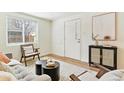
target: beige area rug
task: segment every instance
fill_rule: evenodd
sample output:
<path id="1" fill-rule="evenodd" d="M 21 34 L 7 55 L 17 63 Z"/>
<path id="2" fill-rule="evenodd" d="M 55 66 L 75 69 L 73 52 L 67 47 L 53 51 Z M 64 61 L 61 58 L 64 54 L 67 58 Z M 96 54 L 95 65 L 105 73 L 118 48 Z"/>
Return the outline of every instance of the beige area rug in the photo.
<path id="1" fill-rule="evenodd" d="M 58 60 L 54 60 L 60 63 L 60 81 L 69 81 L 70 80 L 69 76 L 72 74 L 78 75 L 85 71 L 87 71 L 91 73 L 95 76 L 96 72 L 83 68 L 78 66 L 74 65 L 64 62 Z M 26 67 L 28 71 L 33 73 L 34 75 L 35 73 L 35 63 L 36 61 L 37 60 L 28 62 L 28 66 Z M 42 59 L 42 60 L 47 59 L 47 57 L 43 58 Z"/>

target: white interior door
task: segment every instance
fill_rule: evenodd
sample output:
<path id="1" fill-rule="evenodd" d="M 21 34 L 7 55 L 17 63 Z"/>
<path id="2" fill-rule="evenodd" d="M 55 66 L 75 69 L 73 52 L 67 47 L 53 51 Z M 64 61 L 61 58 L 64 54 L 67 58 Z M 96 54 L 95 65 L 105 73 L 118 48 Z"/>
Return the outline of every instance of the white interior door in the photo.
<path id="1" fill-rule="evenodd" d="M 80 44 L 81 46 L 80 41 L 80 19 L 77 19 L 73 20 L 65 22 L 65 56 L 68 57 L 80 60 Z"/>

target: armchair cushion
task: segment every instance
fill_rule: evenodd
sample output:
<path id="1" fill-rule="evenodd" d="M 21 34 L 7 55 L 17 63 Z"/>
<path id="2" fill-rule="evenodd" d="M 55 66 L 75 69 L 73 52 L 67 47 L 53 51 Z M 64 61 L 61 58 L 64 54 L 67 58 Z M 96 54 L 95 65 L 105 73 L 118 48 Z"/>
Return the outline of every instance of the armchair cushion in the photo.
<path id="1" fill-rule="evenodd" d="M 24 52 L 25 50 L 25 54 L 29 54 L 33 52 L 34 52 L 33 47 L 31 46 L 26 46 L 24 47 L 23 48 Z"/>
<path id="2" fill-rule="evenodd" d="M 97 73 L 96 72 L 88 71 L 88 72 L 84 74 L 79 77 L 78 78 L 82 81 L 97 81 L 98 79 L 96 76 Z"/>
<path id="3" fill-rule="evenodd" d="M 99 80 L 100 81 L 120 81 L 122 77 L 124 74 L 124 73 L 118 70 L 115 70 L 111 71 L 103 75 Z"/>
<path id="4" fill-rule="evenodd" d="M 96 72 L 88 71 L 87 72 L 79 76 L 77 76 L 73 74 L 71 74 L 70 78 L 74 81 L 80 81 L 78 80 L 85 81 L 97 81 L 98 79 L 96 76 Z"/>
<path id="5" fill-rule="evenodd" d="M 30 53 L 24 55 L 26 56 L 30 56 L 40 54 L 39 52 L 34 52 Z"/>

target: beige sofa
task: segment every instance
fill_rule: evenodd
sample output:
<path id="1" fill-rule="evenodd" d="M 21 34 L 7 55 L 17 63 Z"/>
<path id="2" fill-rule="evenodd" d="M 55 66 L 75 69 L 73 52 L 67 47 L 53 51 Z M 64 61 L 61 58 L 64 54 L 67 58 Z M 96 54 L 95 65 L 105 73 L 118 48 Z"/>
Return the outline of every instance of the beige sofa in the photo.
<path id="1" fill-rule="evenodd" d="M 16 81 L 14 80 L 25 81 L 50 81 L 51 79 L 49 76 L 44 74 L 44 75 L 39 76 L 35 75 L 27 70 L 26 67 L 24 67 L 21 63 L 16 60 L 11 59 L 11 62 L 8 64 L 6 64 L 2 62 L 0 62 L 0 80 L 12 80 Z"/>

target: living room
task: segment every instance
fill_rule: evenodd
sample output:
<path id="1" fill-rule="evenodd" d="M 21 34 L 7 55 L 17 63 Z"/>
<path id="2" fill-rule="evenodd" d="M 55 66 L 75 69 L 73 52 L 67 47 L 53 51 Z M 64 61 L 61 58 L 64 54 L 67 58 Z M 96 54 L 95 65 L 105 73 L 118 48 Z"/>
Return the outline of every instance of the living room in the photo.
<path id="1" fill-rule="evenodd" d="M 123 47 L 123 25 L 124 13 L 122 12 L 45 12 L 47 13 L 41 12 L 1 12 L 0 14 L 1 34 L 0 33 L 1 40 L 0 44 L 2 53 L 10 55 L 14 59 L 25 66 L 28 70 L 27 72 L 32 72 L 39 75 L 46 74 L 46 72 L 42 73 L 41 74 L 42 70 L 40 67 L 40 72 L 36 72 L 37 68 L 36 67 L 38 59 L 42 61 L 43 60 L 51 61 L 55 62 L 59 62 L 59 64 L 58 69 L 61 68 L 60 70 L 55 70 L 56 72 L 51 76 L 53 76 L 52 80 L 59 81 L 57 80 L 64 81 L 73 80 L 74 77 L 74 79 L 80 76 L 80 77 L 84 79 L 80 79 L 86 81 L 97 80 L 92 78 L 93 75 L 95 78 L 95 74 L 99 72 L 99 69 L 93 66 L 89 66 L 90 64 L 90 60 L 92 64 L 92 60 L 97 61 L 93 64 L 97 63 L 105 67 L 110 70 L 122 69 L 124 68 L 123 59 L 123 52 L 124 54 Z M 35 58 L 35 55 L 31 56 L 30 55 L 31 59 L 27 60 L 25 54 L 26 50 L 22 51 L 20 50 L 22 50 L 20 46 L 23 45 L 28 45 L 33 44 L 33 47 L 40 48 L 36 51 L 40 54 L 37 55 L 41 57 Z M 99 52 L 100 51 L 96 49 L 93 55 L 91 50 L 89 53 L 89 49 L 98 46 L 97 48 L 101 50 L 101 44 L 103 48 L 103 53 Z M 98 18 L 101 23 L 100 18 L 105 20 L 107 20 L 103 23 L 106 28 L 100 28 L 100 23 L 97 24 Z M 104 54 L 104 48 L 112 49 L 112 51 L 106 52 Z M 31 49 L 26 47 L 24 48 L 28 50 L 27 52 L 31 52 Z M 108 40 L 104 40 L 104 39 L 106 35 L 110 39 Z M 99 54 L 104 58 L 99 60 Z M 102 32 L 97 31 L 97 29 L 102 31 L 106 30 L 107 31 L 100 33 Z M 52 72 L 48 71 L 48 75 L 49 75 L 54 72 Z M 88 72 L 92 72 L 92 73 L 91 77 Z M 104 57 L 103 55 L 107 55 L 109 57 Z M 34 60 L 32 62 L 32 57 L 36 59 Z M 103 75 L 106 73 L 103 73 L 98 79 Z M 101 60 L 105 60 L 103 62 L 99 61 Z M 108 23 L 107 25 L 108 19 L 110 23 Z M 94 28 L 96 27 L 94 26 L 99 27 L 99 28 Z M 89 61 L 90 57 L 91 55 L 91 60 L 90 59 Z M 108 32 L 108 30 L 110 31 L 112 32 Z M 98 37 L 96 36 L 99 35 Z"/>
<path id="2" fill-rule="evenodd" d="M 111 92 L 115 93 L 123 91 L 124 69 L 123 57 L 124 53 L 124 47 L 123 43 L 124 39 L 123 34 L 124 26 L 123 28 L 124 20 L 124 8 L 123 1 L 115 0 L 103 0 L 63 0 L 1 0 L 0 3 L 0 61 L 0 92 L 15 93 L 19 92 L 21 93 L 26 92 L 30 93 L 39 92 L 52 93 L 52 92 L 56 93 L 60 92 L 64 93 L 69 92 L 73 93 L 81 92 L 92 93 L 96 93 L 103 92 L 101 93 Z"/>

